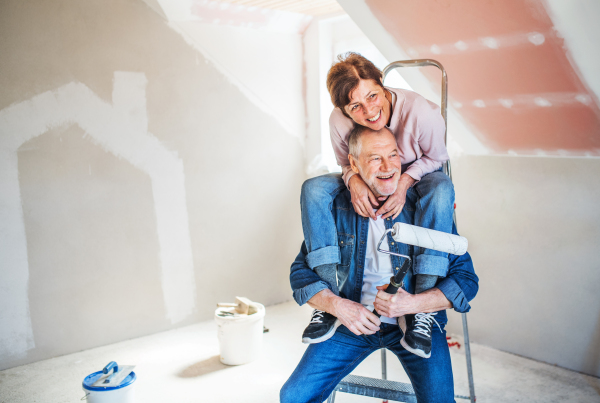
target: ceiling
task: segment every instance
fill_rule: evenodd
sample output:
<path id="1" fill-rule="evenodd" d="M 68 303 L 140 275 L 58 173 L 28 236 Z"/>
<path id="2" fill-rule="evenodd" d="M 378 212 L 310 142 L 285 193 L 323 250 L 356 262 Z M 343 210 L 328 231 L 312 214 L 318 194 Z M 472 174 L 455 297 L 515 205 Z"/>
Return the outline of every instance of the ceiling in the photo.
<path id="1" fill-rule="evenodd" d="M 336 0 L 216 0 L 220 2 L 245 6 L 246 7 L 255 7 L 292 12 L 308 15 L 316 16 L 338 12 L 343 12 L 343 10 Z"/>
<path id="2" fill-rule="evenodd" d="M 550 15 L 547 2 L 539 0 L 483 1 L 460 0 L 416 1 L 365 0 L 367 5 L 383 27 L 412 58 L 430 58 L 438 60 L 444 65 L 448 73 L 450 103 L 475 132 L 481 142 L 494 152 L 540 155 L 600 155 L 600 112 L 597 95 L 591 90 L 564 39 L 564 33 L 557 30 Z M 593 44 L 582 53 L 599 54 Z M 575 29 L 585 22 L 573 20 L 569 29 Z M 439 86 L 439 73 L 427 76 Z"/>

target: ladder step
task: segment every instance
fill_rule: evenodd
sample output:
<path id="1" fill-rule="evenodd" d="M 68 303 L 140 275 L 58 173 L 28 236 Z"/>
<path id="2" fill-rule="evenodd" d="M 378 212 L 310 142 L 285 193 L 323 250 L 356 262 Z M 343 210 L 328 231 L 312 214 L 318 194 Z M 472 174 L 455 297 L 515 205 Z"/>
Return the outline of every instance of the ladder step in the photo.
<path id="1" fill-rule="evenodd" d="M 379 398 L 400 402 L 405 402 L 416 403 L 417 401 L 411 384 L 379 379 L 365 377 L 353 375 L 348 375 L 339 383 L 335 389 L 336 391 L 364 396 Z"/>

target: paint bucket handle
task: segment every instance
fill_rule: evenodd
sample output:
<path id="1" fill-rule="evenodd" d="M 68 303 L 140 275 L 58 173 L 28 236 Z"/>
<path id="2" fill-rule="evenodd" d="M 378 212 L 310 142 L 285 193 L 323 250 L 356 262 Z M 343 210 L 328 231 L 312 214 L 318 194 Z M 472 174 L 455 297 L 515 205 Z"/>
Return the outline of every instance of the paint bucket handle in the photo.
<path id="1" fill-rule="evenodd" d="M 86 400 L 87 400 L 87 398 L 90 394 L 88 391 L 85 396 L 80 399 L 81 401 Z"/>

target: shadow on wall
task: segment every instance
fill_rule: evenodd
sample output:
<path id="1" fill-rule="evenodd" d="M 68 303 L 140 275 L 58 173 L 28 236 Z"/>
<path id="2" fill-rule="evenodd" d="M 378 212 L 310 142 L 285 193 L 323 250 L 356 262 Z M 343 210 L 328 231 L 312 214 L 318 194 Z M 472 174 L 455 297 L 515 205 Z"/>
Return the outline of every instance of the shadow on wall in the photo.
<path id="1" fill-rule="evenodd" d="M 198 377 L 214 372 L 227 369 L 232 368 L 220 362 L 220 357 L 217 355 L 207 359 L 194 364 L 182 370 L 182 371 L 176 375 L 181 378 L 194 378 Z"/>

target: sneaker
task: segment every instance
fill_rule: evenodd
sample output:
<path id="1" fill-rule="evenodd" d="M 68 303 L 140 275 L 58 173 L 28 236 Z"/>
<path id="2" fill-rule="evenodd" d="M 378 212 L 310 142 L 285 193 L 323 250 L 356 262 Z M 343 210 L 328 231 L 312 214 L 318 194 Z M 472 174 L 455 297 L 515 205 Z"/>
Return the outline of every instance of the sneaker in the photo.
<path id="1" fill-rule="evenodd" d="M 341 323 L 336 317 L 326 312 L 315 309 L 313 312 L 310 323 L 304 331 L 302 337 L 302 343 L 309 344 L 318 343 L 326 340 L 333 336 L 337 328 Z"/>
<path id="2" fill-rule="evenodd" d="M 435 313 L 419 313 L 412 315 L 406 315 L 398 319 L 398 323 L 404 334 L 400 342 L 404 348 L 414 354 L 423 358 L 429 358 L 431 355 L 431 349 L 432 343 L 431 334 L 433 322 L 435 322 L 440 330 L 441 332 L 441 328 L 434 317 L 438 313 L 434 312 Z"/>

